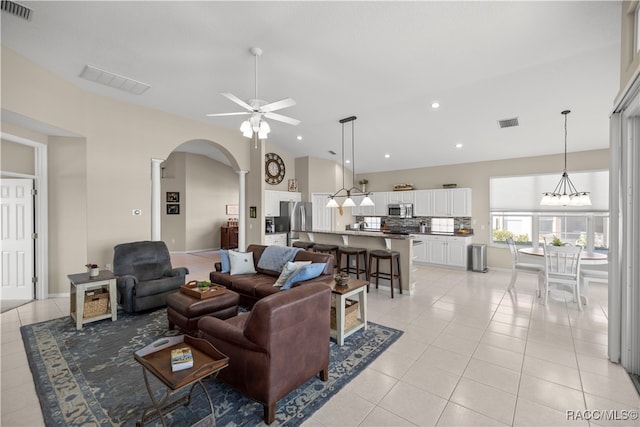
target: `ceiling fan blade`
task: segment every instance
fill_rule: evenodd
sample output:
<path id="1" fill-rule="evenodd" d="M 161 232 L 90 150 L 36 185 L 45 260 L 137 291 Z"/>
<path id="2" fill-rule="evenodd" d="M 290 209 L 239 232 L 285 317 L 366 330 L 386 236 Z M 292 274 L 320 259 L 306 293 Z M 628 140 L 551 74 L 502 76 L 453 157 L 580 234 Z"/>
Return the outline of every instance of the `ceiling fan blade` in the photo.
<path id="1" fill-rule="evenodd" d="M 209 117 L 224 116 L 245 115 L 253 114 L 250 112 L 233 112 L 231 113 L 215 113 L 207 114 L 205 115 Z"/>
<path id="2" fill-rule="evenodd" d="M 296 105 L 296 103 L 293 99 L 289 98 L 287 98 L 267 104 L 261 107 L 260 110 L 263 112 L 269 112 L 274 111 Z"/>
<path id="3" fill-rule="evenodd" d="M 265 112 L 264 117 L 278 121 L 293 125 L 297 125 L 301 122 L 299 120 L 288 117 L 280 114 L 274 113 L 266 113 Z"/>
<path id="4" fill-rule="evenodd" d="M 253 111 L 253 108 L 248 104 L 244 101 L 234 95 L 230 93 L 221 93 L 221 95 L 236 103 L 237 104 L 250 111 Z"/>

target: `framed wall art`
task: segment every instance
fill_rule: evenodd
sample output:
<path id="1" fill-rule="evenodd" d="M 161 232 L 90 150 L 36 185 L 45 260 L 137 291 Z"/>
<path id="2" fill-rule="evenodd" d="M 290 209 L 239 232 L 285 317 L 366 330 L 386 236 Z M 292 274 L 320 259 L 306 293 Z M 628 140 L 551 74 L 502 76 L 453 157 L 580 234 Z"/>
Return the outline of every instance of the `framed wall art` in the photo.
<path id="1" fill-rule="evenodd" d="M 238 215 L 239 213 L 239 205 L 226 205 L 226 214 L 229 215 Z"/>
<path id="2" fill-rule="evenodd" d="M 292 192 L 296 192 L 298 190 L 298 186 L 297 179 L 289 179 L 288 182 L 288 191 Z"/>
<path id="3" fill-rule="evenodd" d="M 250 218 L 257 218 L 257 210 L 256 206 L 250 206 L 249 210 Z"/>
<path id="4" fill-rule="evenodd" d="M 180 201 L 180 193 L 178 192 L 166 192 L 166 202 L 169 203 L 179 203 Z"/>
<path id="5" fill-rule="evenodd" d="M 178 204 L 167 204 L 166 207 L 166 211 L 167 215 L 179 215 L 180 213 L 180 205 Z"/>

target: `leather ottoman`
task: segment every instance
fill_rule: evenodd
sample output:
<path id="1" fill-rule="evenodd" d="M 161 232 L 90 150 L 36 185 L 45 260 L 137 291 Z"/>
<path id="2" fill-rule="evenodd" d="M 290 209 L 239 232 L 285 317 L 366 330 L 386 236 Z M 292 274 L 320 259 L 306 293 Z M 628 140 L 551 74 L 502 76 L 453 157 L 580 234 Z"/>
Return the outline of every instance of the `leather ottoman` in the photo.
<path id="1" fill-rule="evenodd" d="M 238 312 L 239 295 L 231 290 L 227 290 L 224 294 L 209 298 L 201 299 L 193 297 L 179 291 L 171 294 L 166 297 L 168 322 L 169 330 L 173 330 L 176 326 L 185 333 L 191 336 L 197 337 L 198 333 L 197 325 L 200 318 L 211 316 L 224 320 L 236 316 Z"/>

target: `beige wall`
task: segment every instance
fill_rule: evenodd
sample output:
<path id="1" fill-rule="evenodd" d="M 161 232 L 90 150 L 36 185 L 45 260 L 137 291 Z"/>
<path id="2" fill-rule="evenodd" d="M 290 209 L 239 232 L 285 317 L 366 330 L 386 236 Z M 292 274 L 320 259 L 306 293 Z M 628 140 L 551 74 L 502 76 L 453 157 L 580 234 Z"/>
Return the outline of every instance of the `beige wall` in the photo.
<path id="1" fill-rule="evenodd" d="M 10 172 L 31 175 L 35 175 L 34 158 L 34 148 L 20 144 L 15 143 L 10 141 L 2 140 L 0 150 L 0 170 L 6 172 Z"/>
<path id="2" fill-rule="evenodd" d="M 393 185 L 399 183 L 410 183 L 417 189 L 431 189 L 442 188 L 442 184 L 449 183 L 456 183 L 459 188 L 469 188 L 473 189 L 472 204 L 472 222 L 474 230 L 474 243 L 489 243 L 490 231 L 489 206 L 489 178 L 493 176 L 512 176 L 543 173 L 558 173 L 558 181 L 561 176 L 564 158 L 564 154 L 471 163 L 387 172 L 364 174 L 355 178 L 358 180 L 365 177 L 369 180 L 368 191 L 389 191 L 393 189 Z M 609 166 L 609 149 L 568 153 L 569 174 L 573 171 L 608 170 Z M 493 267 L 510 268 L 510 261 L 508 251 L 498 248 L 488 247 L 488 264 Z"/>
<path id="3" fill-rule="evenodd" d="M 185 205 L 187 200 L 186 167 L 186 153 L 180 152 L 176 152 L 171 154 L 161 166 L 162 170 L 161 189 L 161 238 L 167 245 L 170 251 L 176 251 L 183 252 L 187 250 L 186 240 L 187 226 Z M 167 215 L 167 211 L 166 192 L 178 192 L 180 199 L 180 214 Z"/>
<path id="4" fill-rule="evenodd" d="M 186 209 L 186 250 L 200 250 L 220 247 L 220 227 L 226 224 L 228 219 L 235 216 L 226 214 L 226 205 L 239 205 L 239 195 L 238 174 L 228 166 L 200 155 L 186 154 L 186 188 L 184 205 Z"/>
<path id="5" fill-rule="evenodd" d="M 70 292 L 67 275 L 71 273 L 84 272 L 86 263 L 96 263 L 102 266 L 112 262 L 112 259 L 96 259 L 88 256 L 87 247 L 88 226 L 87 215 L 87 169 L 85 160 L 87 152 L 87 144 L 83 138 L 50 137 L 47 149 L 48 153 L 49 227 L 49 294 L 62 294 Z M 100 214 L 103 218 L 108 217 L 110 211 L 107 209 Z M 101 220 L 97 220 L 95 224 L 99 225 Z"/>
<path id="6" fill-rule="evenodd" d="M 174 152 L 163 164 L 162 195 L 162 239 L 167 245 L 170 251 L 178 252 L 216 249 L 220 247 L 220 227 L 226 225 L 228 218 L 238 216 L 226 215 L 226 205 L 239 205 L 238 175 L 233 169 L 226 165 L 201 155 L 179 152 Z M 180 215 L 170 215 L 166 213 L 166 191 L 179 191 Z"/>
<path id="7" fill-rule="evenodd" d="M 61 251 L 55 265 L 50 262 L 51 272 L 71 269 L 66 274 L 81 271 L 87 260 L 103 265 L 112 262 L 114 245 L 123 242 L 149 239 L 151 227 L 150 214 L 150 164 L 152 158 L 166 159 L 174 148 L 189 140 L 206 140 L 212 143 L 229 158 L 234 170 L 249 170 L 249 145 L 239 132 L 221 128 L 86 92 L 61 79 L 2 45 L 1 80 L 2 106 L 6 110 L 86 138 L 86 153 L 82 156 L 57 158 L 49 164 L 49 174 L 55 176 L 70 163 L 86 169 L 85 191 L 86 205 L 85 224 L 81 222 L 70 223 L 68 219 L 78 216 L 78 207 L 71 203 L 61 203 L 58 209 L 49 211 L 49 228 L 62 236 L 76 233 L 79 223 L 86 231 L 85 243 Z M 50 293 L 68 292 L 67 279 L 57 274 L 49 276 Z M 10 128 L 28 134 L 32 132 L 3 123 L 3 132 Z M 131 211 L 138 208 L 144 213 L 140 216 L 133 216 Z M 79 256 L 74 250 L 79 247 L 85 252 Z"/>

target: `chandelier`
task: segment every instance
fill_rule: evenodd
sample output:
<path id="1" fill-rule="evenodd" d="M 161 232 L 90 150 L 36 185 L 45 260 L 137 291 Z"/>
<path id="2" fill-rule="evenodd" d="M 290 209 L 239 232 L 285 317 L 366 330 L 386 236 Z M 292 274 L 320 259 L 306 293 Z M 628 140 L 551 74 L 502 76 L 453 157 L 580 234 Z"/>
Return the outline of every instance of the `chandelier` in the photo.
<path id="1" fill-rule="evenodd" d="M 370 197 L 369 198 L 370 192 L 365 192 L 361 189 L 355 186 L 355 151 L 354 128 L 354 121 L 358 118 L 354 116 L 352 116 L 339 120 L 342 126 L 342 188 L 335 192 L 333 195 L 329 196 L 329 200 L 326 206 L 329 207 L 352 207 L 356 206 L 355 202 L 353 201 L 352 196 L 365 196 L 360 203 L 360 206 L 374 206 L 374 203 Z M 352 156 L 352 187 L 348 189 L 345 186 L 345 162 L 344 155 L 345 151 L 344 147 L 345 141 L 345 123 L 351 122 L 351 128 L 352 134 L 351 138 Z M 341 205 L 335 200 L 338 198 L 345 199 Z"/>
<path id="2" fill-rule="evenodd" d="M 590 192 L 579 192 L 570 179 L 567 172 L 567 117 L 571 110 L 565 110 L 560 113 L 564 115 L 565 124 L 564 125 L 565 132 L 564 137 L 565 144 L 564 151 L 564 170 L 561 179 L 553 191 L 553 192 L 544 192 L 540 204 L 543 206 L 591 206 Z"/>

